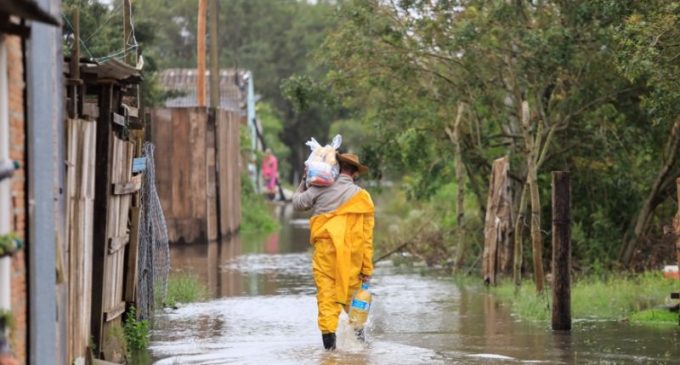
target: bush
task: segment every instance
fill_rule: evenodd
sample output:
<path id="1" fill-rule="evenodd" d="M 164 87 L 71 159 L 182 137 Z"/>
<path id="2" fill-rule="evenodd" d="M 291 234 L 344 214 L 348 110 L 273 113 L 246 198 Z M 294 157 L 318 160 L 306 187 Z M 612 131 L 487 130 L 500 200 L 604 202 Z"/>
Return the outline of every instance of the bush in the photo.
<path id="1" fill-rule="evenodd" d="M 150 333 L 149 322 L 146 320 L 138 320 L 136 314 L 136 309 L 133 305 L 127 312 L 124 323 L 124 332 L 128 351 L 132 352 L 140 350 L 145 350 L 149 344 Z"/>
<path id="2" fill-rule="evenodd" d="M 242 217 L 241 224 L 241 232 L 245 234 L 262 233 L 270 233 L 279 228 L 279 224 L 272 215 L 269 207 L 263 196 L 256 193 L 249 178 L 246 174 L 242 174 L 241 179 L 241 213 Z"/>

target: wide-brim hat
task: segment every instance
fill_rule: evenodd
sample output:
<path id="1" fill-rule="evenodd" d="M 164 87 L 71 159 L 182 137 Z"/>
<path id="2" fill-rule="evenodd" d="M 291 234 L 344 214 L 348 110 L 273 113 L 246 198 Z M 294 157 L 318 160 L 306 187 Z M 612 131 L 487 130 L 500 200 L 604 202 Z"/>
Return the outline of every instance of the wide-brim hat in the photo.
<path id="1" fill-rule="evenodd" d="M 360 174 L 364 174 L 368 172 L 369 168 L 366 166 L 360 163 L 359 158 L 356 154 L 348 153 L 345 153 L 341 154 L 337 154 L 337 161 L 342 162 L 355 166 Z"/>

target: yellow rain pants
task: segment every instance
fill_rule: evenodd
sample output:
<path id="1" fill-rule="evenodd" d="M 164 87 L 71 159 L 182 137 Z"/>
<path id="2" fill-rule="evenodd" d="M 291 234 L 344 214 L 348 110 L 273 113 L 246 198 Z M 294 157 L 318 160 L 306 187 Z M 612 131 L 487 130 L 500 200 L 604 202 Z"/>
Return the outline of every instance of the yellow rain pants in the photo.
<path id="1" fill-rule="evenodd" d="M 313 216 L 310 220 L 310 243 L 314 246 L 313 263 L 313 274 L 317 290 L 318 318 L 318 325 L 322 333 L 332 333 L 336 331 L 339 314 L 343 307 L 347 310 L 352 297 L 360 285 L 360 274 L 371 277 L 373 269 L 372 258 L 373 250 L 374 206 L 368 191 L 362 190 L 334 211 Z"/>

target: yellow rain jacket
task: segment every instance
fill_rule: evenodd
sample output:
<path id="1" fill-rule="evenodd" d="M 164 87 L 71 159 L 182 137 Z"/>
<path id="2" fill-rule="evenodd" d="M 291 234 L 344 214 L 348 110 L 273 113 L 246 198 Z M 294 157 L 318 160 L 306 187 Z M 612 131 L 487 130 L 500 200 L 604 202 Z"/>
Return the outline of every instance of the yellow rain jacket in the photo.
<path id="1" fill-rule="evenodd" d="M 371 277 L 373 269 L 372 259 L 373 251 L 374 206 L 368 191 L 361 190 L 334 211 L 313 216 L 310 220 L 310 242 L 314 246 L 313 263 L 313 274 L 317 289 L 318 323 L 320 330 L 324 333 L 330 333 L 335 332 L 338 322 L 338 317 L 343 306 L 347 309 L 352 297 L 361 284 L 359 274 Z"/>

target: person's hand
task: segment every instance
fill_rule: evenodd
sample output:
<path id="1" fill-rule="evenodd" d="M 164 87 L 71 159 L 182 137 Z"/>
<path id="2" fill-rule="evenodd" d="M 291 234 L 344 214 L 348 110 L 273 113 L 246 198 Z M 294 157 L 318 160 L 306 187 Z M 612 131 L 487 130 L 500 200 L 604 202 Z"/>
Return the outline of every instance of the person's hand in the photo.
<path id="1" fill-rule="evenodd" d="M 371 279 L 371 276 L 363 275 L 365 274 L 360 274 L 359 276 L 362 283 L 369 283 Z"/>

